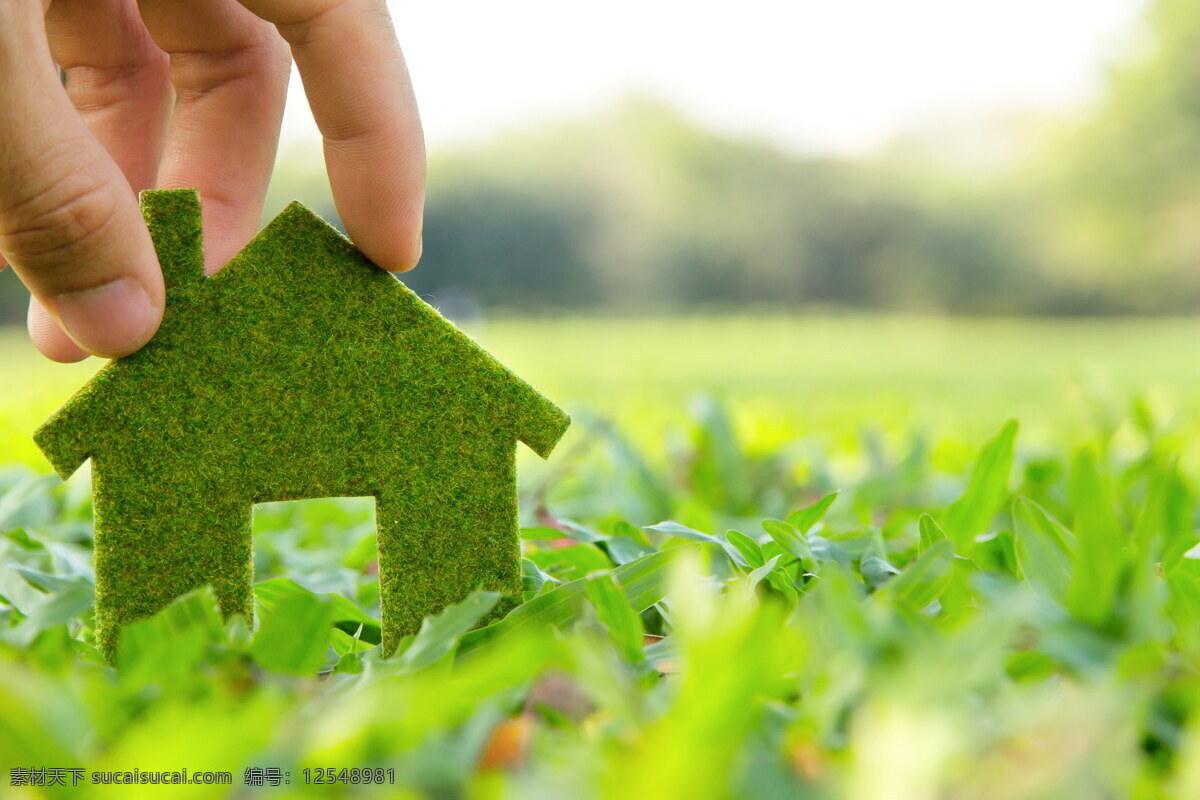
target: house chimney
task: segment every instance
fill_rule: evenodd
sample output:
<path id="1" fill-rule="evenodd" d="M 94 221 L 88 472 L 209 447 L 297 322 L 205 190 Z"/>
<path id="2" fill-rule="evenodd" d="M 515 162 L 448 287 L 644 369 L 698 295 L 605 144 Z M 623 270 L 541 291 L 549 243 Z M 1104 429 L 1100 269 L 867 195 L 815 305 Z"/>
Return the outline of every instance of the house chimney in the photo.
<path id="1" fill-rule="evenodd" d="M 191 189 L 142 191 L 139 196 L 141 208 L 149 230 L 163 274 L 166 288 L 168 311 L 174 300 L 180 299 L 181 289 L 190 284 L 204 280 L 204 264 L 199 190 Z"/>

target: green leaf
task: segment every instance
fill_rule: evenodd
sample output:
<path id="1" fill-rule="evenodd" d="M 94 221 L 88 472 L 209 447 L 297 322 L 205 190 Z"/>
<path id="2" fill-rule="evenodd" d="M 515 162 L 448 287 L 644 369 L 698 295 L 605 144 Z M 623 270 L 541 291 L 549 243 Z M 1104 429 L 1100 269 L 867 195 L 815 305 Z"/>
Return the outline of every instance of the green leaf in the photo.
<path id="1" fill-rule="evenodd" d="M 806 539 L 816 563 L 833 562 L 844 568 L 849 569 L 852 560 L 849 552 L 838 543 L 817 535 L 809 535 Z M 815 571 L 813 568 L 808 571 Z"/>
<path id="2" fill-rule="evenodd" d="M 808 571 L 815 571 L 818 563 L 813 551 L 808 542 L 801 531 L 789 523 L 773 520 L 763 520 L 762 527 L 782 550 L 799 559 L 804 569 Z"/>
<path id="3" fill-rule="evenodd" d="M 775 555 L 761 566 L 751 571 L 747 577 L 748 583 L 751 588 L 756 587 L 760 582 L 774 571 L 782 555 Z"/>
<path id="4" fill-rule="evenodd" d="M 531 597 L 537 594 L 547 582 L 553 584 L 559 582 L 540 569 L 536 563 L 526 558 L 522 560 L 523 591 L 525 595 Z"/>
<path id="5" fill-rule="evenodd" d="M 125 626 L 119 638 L 116 661 L 124 682 L 138 686 L 154 681 L 177 679 L 189 673 L 200 659 L 208 644 L 223 639 L 224 627 L 215 596 L 208 585 L 182 596 L 154 615 Z"/>
<path id="6" fill-rule="evenodd" d="M 952 582 L 955 555 L 951 544 L 947 539 L 933 544 L 910 563 L 894 578 L 886 584 L 886 589 L 900 600 L 914 610 L 920 611 L 939 598 Z"/>
<path id="7" fill-rule="evenodd" d="M 650 541 L 644 530 L 636 527 L 623 519 L 618 519 L 611 525 L 609 538 L 605 541 L 604 546 L 611 560 L 618 565 L 628 563 L 651 553 L 656 549 Z"/>
<path id="8" fill-rule="evenodd" d="M 1014 501 L 1013 516 L 1016 537 L 1015 550 L 1020 569 L 1033 589 L 1060 604 L 1065 606 L 1071 581 L 1071 562 L 1075 545 L 1073 534 L 1055 520 L 1040 506 L 1028 498 L 1020 496 Z"/>
<path id="9" fill-rule="evenodd" d="M 639 531 L 641 535 L 637 538 L 621 535 L 614 535 L 604 543 L 609 559 L 617 565 L 628 563 L 653 552 L 655 548 L 639 540 L 646 537 Z"/>
<path id="10" fill-rule="evenodd" d="M 1097 455 L 1090 447 L 1078 451 L 1073 462 L 1069 490 L 1074 520 L 1072 527 L 1077 540 L 1072 566 L 1073 576 L 1069 598 L 1070 611 L 1081 619 L 1094 624 L 1101 624 L 1108 620 L 1114 610 L 1119 580 L 1125 566 L 1124 544 L 1125 533 L 1115 511 L 1110 488 L 1101 473 Z"/>
<path id="11" fill-rule="evenodd" d="M 695 447 L 690 466 L 690 480 L 697 494 L 711 507 L 749 512 L 751 501 L 750 477 L 746 468 L 747 461 L 724 403 L 709 395 L 701 395 L 693 399 L 693 412 L 697 421 L 693 431 Z"/>
<path id="12" fill-rule="evenodd" d="M 900 570 L 887 560 L 885 550 L 877 534 L 865 550 L 860 562 L 860 571 L 868 586 L 875 587 L 881 586 L 893 576 L 899 574 Z"/>
<path id="13" fill-rule="evenodd" d="M 570 538 L 567 533 L 558 528 L 547 526 L 537 526 L 535 527 L 525 527 L 520 529 L 521 538 L 527 540 L 540 541 L 557 540 Z"/>
<path id="14" fill-rule="evenodd" d="M 920 537 L 918 551 L 923 552 L 933 546 L 942 541 L 947 540 L 947 536 L 931 515 L 927 513 L 922 513 L 918 522 L 919 533 Z"/>
<path id="15" fill-rule="evenodd" d="M 526 627 L 559 626 L 567 624 L 579 614 L 586 593 L 585 580 L 575 580 L 561 585 L 517 607 L 503 619 L 486 627 L 472 631 L 463 637 L 460 651 L 465 652 L 495 638 Z M 676 552 L 690 550 L 698 545 L 686 545 L 655 553 L 611 570 L 613 576 L 623 588 L 629 604 L 638 614 L 663 599 L 666 592 L 666 570 Z"/>
<path id="16" fill-rule="evenodd" d="M 671 520 L 667 520 L 653 525 L 646 526 L 646 529 L 693 541 L 716 543 L 716 537 L 683 525 Z"/>
<path id="17" fill-rule="evenodd" d="M 1034 650 L 1016 651 L 1009 655 L 1005 662 L 1005 669 L 1007 673 L 1014 681 L 1023 682 L 1035 682 L 1045 679 L 1054 675 L 1058 668 L 1057 664 L 1045 654 Z"/>
<path id="18" fill-rule="evenodd" d="M 561 518 L 557 521 L 562 528 L 562 534 L 559 538 L 564 536 L 586 544 L 593 544 L 603 541 L 606 537 L 590 528 L 570 519 Z"/>
<path id="19" fill-rule="evenodd" d="M 741 568 L 749 568 L 749 563 L 740 551 L 724 537 L 719 537 L 704 533 L 672 521 L 664 521 L 651 526 L 646 526 L 646 529 L 693 541 L 709 543 L 719 546 L 729 557 L 732 562 Z"/>
<path id="20" fill-rule="evenodd" d="M 44 592 L 57 592 L 66 590 L 79 589 L 91 592 L 93 584 L 81 576 L 65 577 L 32 569 L 21 564 L 9 563 L 1 566 L 15 570 L 32 586 Z"/>
<path id="21" fill-rule="evenodd" d="M 362 672 L 363 668 L 361 658 L 356 653 L 348 652 L 340 656 L 333 669 L 333 674 L 358 674 Z"/>
<path id="22" fill-rule="evenodd" d="M 1196 663 L 1200 656 L 1200 567 L 1194 559 L 1187 558 L 1182 561 L 1177 568 L 1166 576 L 1166 581 L 1169 588 L 1168 615 L 1175 625 L 1174 639 L 1188 663 Z"/>
<path id="23" fill-rule="evenodd" d="M 364 642 L 375 645 L 381 644 L 382 638 L 381 624 L 343 595 L 331 593 L 313 593 L 290 578 L 280 577 L 256 583 L 254 589 L 257 602 L 266 609 L 271 610 L 280 602 L 286 598 L 300 594 L 317 596 L 329 602 L 333 610 L 333 626 L 353 637 L 362 625 L 360 638 Z"/>
<path id="24" fill-rule="evenodd" d="M 426 617 L 412 642 L 395 661 L 406 672 L 417 671 L 438 662 L 457 645 L 462 636 L 472 629 L 482 618 L 494 608 L 502 595 L 490 591 L 476 590 L 460 603 L 448 606 L 435 616 Z"/>
<path id="25" fill-rule="evenodd" d="M 638 545 L 643 547 L 650 548 L 651 544 L 644 531 L 623 519 L 619 519 L 612 523 L 610 530 L 610 539 L 615 538 L 628 538 Z"/>
<path id="26" fill-rule="evenodd" d="M 1018 428 L 1016 420 L 1009 420 L 998 435 L 984 446 L 977 460 L 963 495 L 948 508 L 943 517 L 942 526 L 957 553 L 969 557 L 974 549 L 976 536 L 985 532 L 1006 499 L 1013 461 L 1015 441 Z"/>
<path id="27" fill-rule="evenodd" d="M 3 537 L 18 544 L 22 547 L 29 550 L 41 550 L 45 549 L 45 545 L 40 541 L 32 538 L 26 530 L 22 528 L 17 528 L 4 533 Z"/>
<path id="28" fill-rule="evenodd" d="M 330 643 L 334 618 L 333 603 L 327 598 L 308 592 L 288 594 L 269 608 L 261 604 L 261 623 L 251 647 L 251 655 L 260 666 L 273 671 L 294 674 L 314 674 L 323 666 Z"/>
<path id="29" fill-rule="evenodd" d="M 1177 456 L 1167 459 L 1155 459 L 1148 480 L 1147 495 L 1137 519 L 1134 536 L 1143 549 L 1147 550 L 1154 559 L 1161 562 L 1164 574 L 1174 568 L 1182 556 L 1196 542 L 1192 523 L 1195 507 L 1195 498 L 1191 488 L 1180 471 Z"/>
<path id="30" fill-rule="evenodd" d="M 594 544 L 576 544 L 570 546 L 544 550 L 536 550 L 528 553 L 527 558 L 540 568 L 563 580 L 571 580 L 581 578 L 594 571 L 608 569 L 613 565 L 607 555 Z"/>
<path id="31" fill-rule="evenodd" d="M 59 483 L 54 476 L 44 475 L 29 475 L 0 495 L 0 532 L 6 532 L 21 527 L 30 527 L 30 523 L 36 524 L 50 507 L 50 489 Z"/>
<path id="32" fill-rule="evenodd" d="M 586 580 L 586 594 L 596 612 L 597 616 L 627 660 L 635 663 L 644 660 L 643 643 L 643 628 L 640 616 L 630 605 L 622 589 L 610 573 L 589 576 Z"/>
<path id="33" fill-rule="evenodd" d="M 799 531 L 801 535 L 807 534 L 810 529 L 822 520 L 828 510 L 840 493 L 834 492 L 823 497 L 815 503 L 808 507 L 788 514 L 787 523 Z"/>
<path id="34" fill-rule="evenodd" d="M 15 627 L 9 628 L 0 626 L 0 638 L 18 647 L 28 647 L 41 632 L 62 625 L 67 625 L 91 610 L 93 601 L 93 592 L 90 586 L 77 585 L 69 587 L 64 590 L 38 597 L 27 609 L 27 615 Z"/>
<path id="35" fill-rule="evenodd" d="M 760 567 L 766 562 L 761 546 L 748 536 L 736 530 L 729 530 L 725 535 L 728 542 L 740 552 L 750 566 L 754 568 Z"/>

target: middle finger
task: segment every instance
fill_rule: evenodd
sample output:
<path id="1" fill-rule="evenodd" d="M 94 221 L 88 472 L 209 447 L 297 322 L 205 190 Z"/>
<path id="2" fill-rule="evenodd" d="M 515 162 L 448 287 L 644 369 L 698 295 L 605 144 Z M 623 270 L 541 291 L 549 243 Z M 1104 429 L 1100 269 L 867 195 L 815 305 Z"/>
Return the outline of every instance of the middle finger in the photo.
<path id="1" fill-rule="evenodd" d="M 289 50 L 274 28 L 232 0 L 139 0 L 142 18 L 155 43 L 170 56 L 170 79 L 177 97 L 157 182 L 163 188 L 199 188 L 201 196 L 204 231 L 206 272 L 216 272 L 256 233 L 275 156 L 290 70 Z"/>

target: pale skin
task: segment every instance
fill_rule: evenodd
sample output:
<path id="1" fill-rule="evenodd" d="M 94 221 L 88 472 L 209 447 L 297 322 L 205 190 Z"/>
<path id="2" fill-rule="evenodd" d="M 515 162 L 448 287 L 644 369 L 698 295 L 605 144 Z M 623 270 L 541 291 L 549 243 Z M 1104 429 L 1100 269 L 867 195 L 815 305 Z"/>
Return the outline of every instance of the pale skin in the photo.
<path id="1" fill-rule="evenodd" d="M 91 355 L 118 357 L 136 351 L 152 337 L 162 318 L 164 290 L 160 269 L 135 196 L 147 188 L 199 188 L 202 198 L 206 269 L 211 274 L 237 253 L 256 232 L 275 156 L 291 63 L 294 58 L 324 143 L 326 164 L 338 213 L 355 244 L 377 265 L 397 273 L 414 267 L 420 256 L 426 166 L 422 130 L 407 70 L 384 0 L 1 0 L 0 19 L 0 269 L 7 261 L 31 292 L 28 330 L 36 349 L 52 360 L 71 363 Z"/>

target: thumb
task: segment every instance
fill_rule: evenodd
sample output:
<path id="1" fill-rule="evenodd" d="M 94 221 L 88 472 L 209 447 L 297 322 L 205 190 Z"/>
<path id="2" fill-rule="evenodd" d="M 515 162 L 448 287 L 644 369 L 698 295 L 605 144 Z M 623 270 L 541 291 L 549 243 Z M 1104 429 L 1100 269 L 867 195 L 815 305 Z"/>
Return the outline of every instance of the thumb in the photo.
<path id="1" fill-rule="evenodd" d="M 41 3 L 36 0 L 6 0 L 0 7 L 0 73 L 6 77 L 4 91 L 0 93 L 0 252 L 48 314 L 84 351 L 113 358 L 135 351 L 151 338 L 161 321 L 164 293 L 161 271 L 134 195 L 120 170 L 86 128 L 64 93 L 47 47 Z"/>

